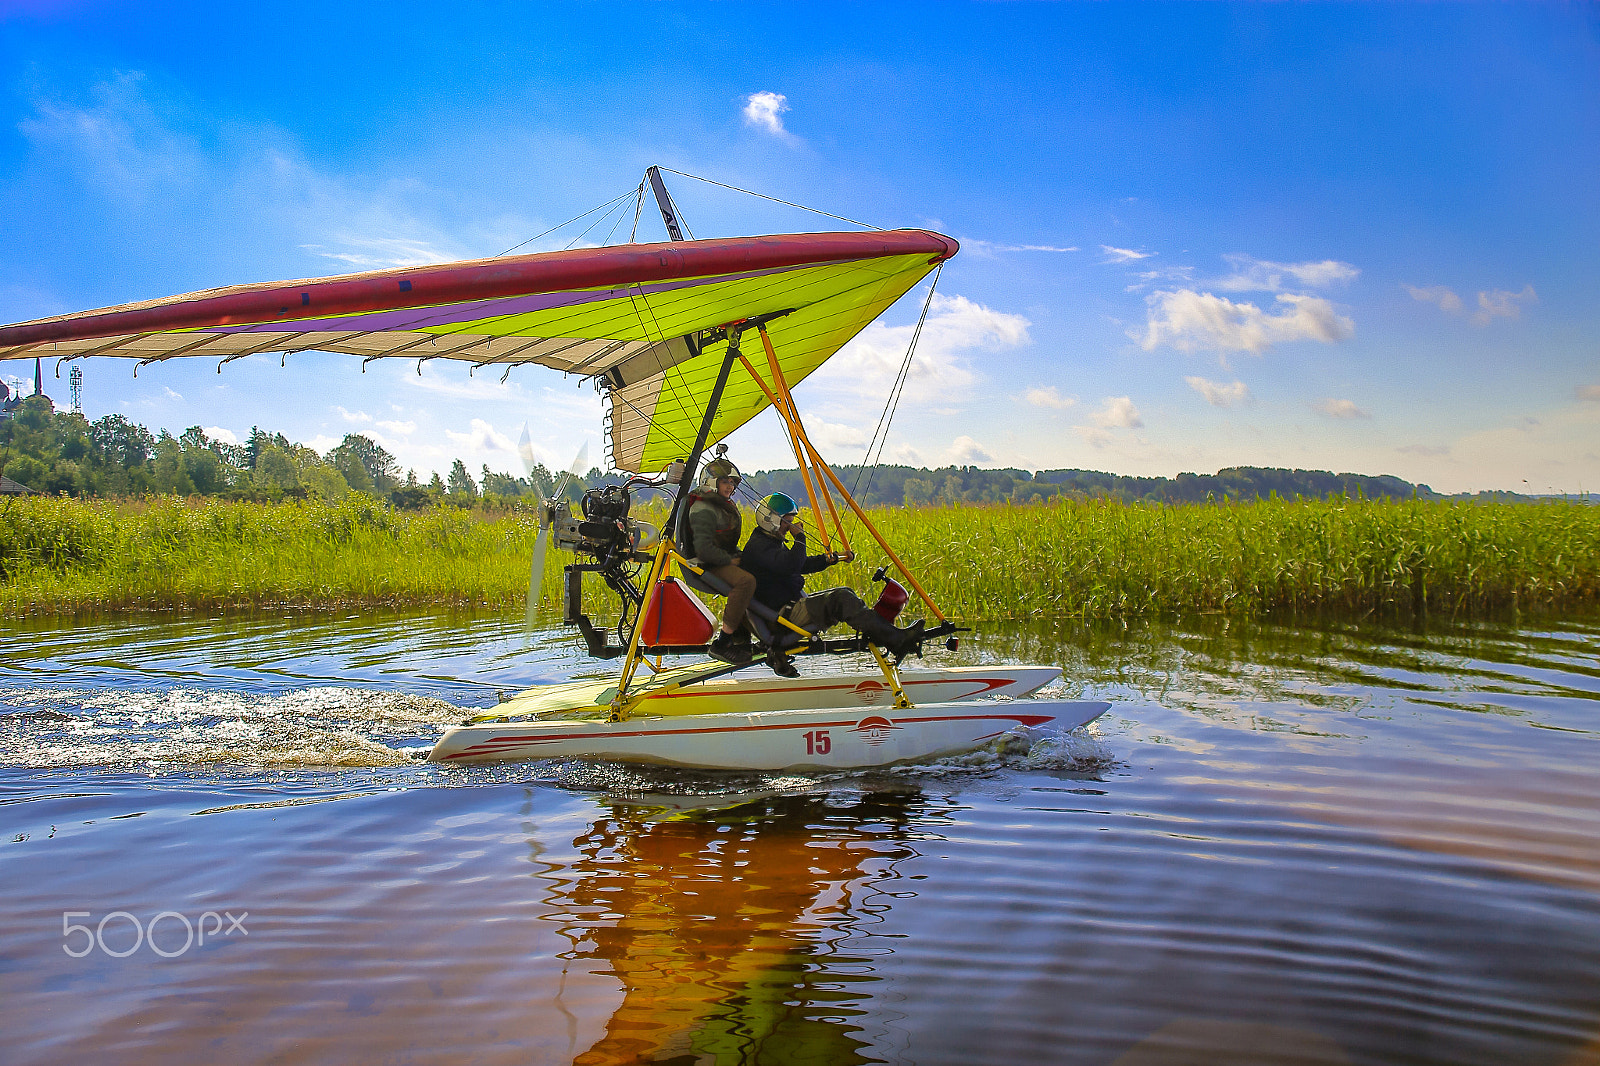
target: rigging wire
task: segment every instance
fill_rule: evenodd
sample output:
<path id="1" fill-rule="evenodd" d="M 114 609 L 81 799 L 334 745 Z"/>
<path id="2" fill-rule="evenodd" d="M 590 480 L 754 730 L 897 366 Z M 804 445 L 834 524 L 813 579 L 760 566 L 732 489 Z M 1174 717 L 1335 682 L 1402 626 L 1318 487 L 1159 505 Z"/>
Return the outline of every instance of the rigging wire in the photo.
<path id="1" fill-rule="evenodd" d="M 636 202 L 633 226 L 630 235 L 630 243 L 636 243 L 638 227 L 640 220 L 644 201 L 645 181 L 641 181 L 635 192 Z"/>
<path id="2" fill-rule="evenodd" d="M 840 220 L 870 230 L 880 230 L 884 228 L 798 204 L 696 175 L 666 167 L 662 167 L 658 169 L 717 186 L 809 212 Z"/>
<path id="3" fill-rule="evenodd" d="M 870 489 L 886 443 L 890 425 L 898 406 L 916 347 L 931 307 L 931 302 L 944 265 L 941 261 L 935 272 L 917 324 L 882 414 L 864 455 L 862 465 L 858 470 L 852 486 L 851 495 L 856 497 L 863 473 L 868 476 L 862 495 Z"/>
<path id="4" fill-rule="evenodd" d="M 610 208 L 634 194 L 634 190 L 630 190 L 607 202 L 590 209 L 514 246 L 498 254 L 496 258 L 507 255 L 516 250 L 585 217 L 596 212 Z"/>
<path id="5" fill-rule="evenodd" d="M 597 226 L 604 222 L 610 215 L 613 210 L 619 210 L 618 221 L 619 225 L 623 214 L 620 209 L 629 194 L 625 194 L 605 205 L 606 210 L 600 215 L 566 245 L 569 250 L 585 237 Z"/>

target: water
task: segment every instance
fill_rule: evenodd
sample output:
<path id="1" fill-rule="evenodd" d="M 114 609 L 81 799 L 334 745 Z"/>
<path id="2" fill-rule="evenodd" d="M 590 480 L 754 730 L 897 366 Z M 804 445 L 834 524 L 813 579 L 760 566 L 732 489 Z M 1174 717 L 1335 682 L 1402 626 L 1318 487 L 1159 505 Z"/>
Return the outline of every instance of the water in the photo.
<path id="1" fill-rule="evenodd" d="M 527 639 L 504 617 L 363 613 L 214 620 L 172 617 L 86 624 L 6 623 L 0 690 L 0 1062 L 975 1063 L 1502 1063 L 1594 1066 L 1600 1050 L 1600 621 L 1239 626 L 1219 620 L 1133 629 L 1007 626 L 963 648 L 960 661 L 1050 661 L 1066 668 L 1066 693 L 1116 704 L 1092 728 L 1034 746 L 870 774 L 732 775 L 564 763 L 442 768 L 418 760 L 440 728 L 526 685 L 600 671 L 560 629 Z"/>

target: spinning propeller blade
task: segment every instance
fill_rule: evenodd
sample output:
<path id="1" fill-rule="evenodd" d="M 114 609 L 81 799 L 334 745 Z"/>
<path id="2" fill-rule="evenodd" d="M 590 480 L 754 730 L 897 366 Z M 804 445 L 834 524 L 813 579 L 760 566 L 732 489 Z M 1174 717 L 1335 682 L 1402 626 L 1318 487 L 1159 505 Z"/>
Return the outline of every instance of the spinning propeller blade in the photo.
<path id="1" fill-rule="evenodd" d="M 535 628 L 536 607 L 542 598 L 549 530 L 553 520 L 554 511 L 568 484 L 583 473 L 587 462 L 587 441 L 583 444 L 574 460 L 562 474 L 548 498 L 543 495 L 545 487 L 543 479 L 536 474 L 537 465 L 528 427 L 525 423 L 518 449 L 530 480 L 538 482 L 535 487 L 541 496 L 539 508 L 539 528 L 532 555 L 525 623 L 530 635 Z"/>

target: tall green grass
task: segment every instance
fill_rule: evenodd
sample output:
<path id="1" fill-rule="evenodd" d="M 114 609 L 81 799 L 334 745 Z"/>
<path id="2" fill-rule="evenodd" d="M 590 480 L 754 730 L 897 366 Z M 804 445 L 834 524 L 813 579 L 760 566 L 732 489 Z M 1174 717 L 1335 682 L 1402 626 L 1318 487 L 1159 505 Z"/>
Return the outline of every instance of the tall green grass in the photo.
<path id="1" fill-rule="evenodd" d="M 1600 602 L 1600 508 L 1575 503 L 1519 504 L 1273 500 L 1239 504 L 1161 506 L 1092 501 L 878 510 L 871 516 L 949 617 L 965 620 L 1037 617 L 1108 618 L 1213 613 L 1254 616 L 1323 611 L 1343 615 L 1424 610 L 1471 616 L 1510 608 L 1560 607 Z M 535 524 L 531 513 L 486 515 L 449 508 L 403 513 L 363 496 L 341 501 L 264 504 L 169 498 L 117 502 L 38 498 L 14 500 L 0 511 L 0 613 L 8 615 L 173 608 L 204 609 L 427 604 L 519 608 L 525 600 Z M 871 570 L 886 559 L 859 531 L 851 536 L 862 559 L 810 579 L 813 586 L 845 582 L 866 593 Z M 615 611 L 609 594 L 591 577 L 586 607 L 600 617 Z M 546 591 L 554 596 L 565 555 L 550 551 Z"/>

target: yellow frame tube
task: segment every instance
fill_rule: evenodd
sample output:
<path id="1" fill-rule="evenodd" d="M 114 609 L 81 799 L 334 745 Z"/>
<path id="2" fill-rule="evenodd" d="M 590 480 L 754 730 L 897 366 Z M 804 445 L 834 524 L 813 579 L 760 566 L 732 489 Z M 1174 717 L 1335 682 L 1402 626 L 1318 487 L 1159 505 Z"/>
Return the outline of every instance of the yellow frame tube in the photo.
<path id="1" fill-rule="evenodd" d="M 898 671 L 888 660 L 883 651 L 876 645 L 869 642 L 868 646 L 895 694 L 893 706 L 897 710 L 908 709 L 914 706 L 904 691 L 898 676 Z"/>
<path id="2" fill-rule="evenodd" d="M 782 420 L 792 446 L 814 515 L 817 527 L 825 549 L 832 551 L 831 544 L 813 483 L 813 476 L 808 467 L 800 437 L 795 430 L 792 415 L 761 378 L 747 358 L 741 352 L 739 357 L 745 368 L 766 396 Z"/>
<path id="3" fill-rule="evenodd" d="M 624 720 L 623 707 L 627 699 L 628 689 L 642 656 L 639 652 L 639 640 L 643 621 L 654 602 L 657 586 L 669 556 L 675 553 L 673 539 L 664 532 L 652 565 L 646 593 L 640 605 L 624 662 L 623 673 L 618 685 L 617 693 L 611 703 L 613 721 Z"/>
<path id="4" fill-rule="evenodd" d="M 786 382 L 769 336 L 764 326 L 758 329 L 774 380 L 774 387 L 783 400 L 781 413 L 790 426 L 790 431 L 803 443 L 806 450 L 815 458 L 815 449 L 811 446 Z M 848 538 L 825 482 L 818 471 L 815 476 L 820 485 L 822 498 L 827 503 L 828 509 L 845 550 L 851 550 Z M 811 472 L 803 456 L 797 456 L 802 474 L 806 478 L 809 493 Z M 813 494 L 812 502 L 819 530 L 822 529 L 822 517 Z M 823 536 L 824 546 L 830 548 L 825 530 Z"/>

